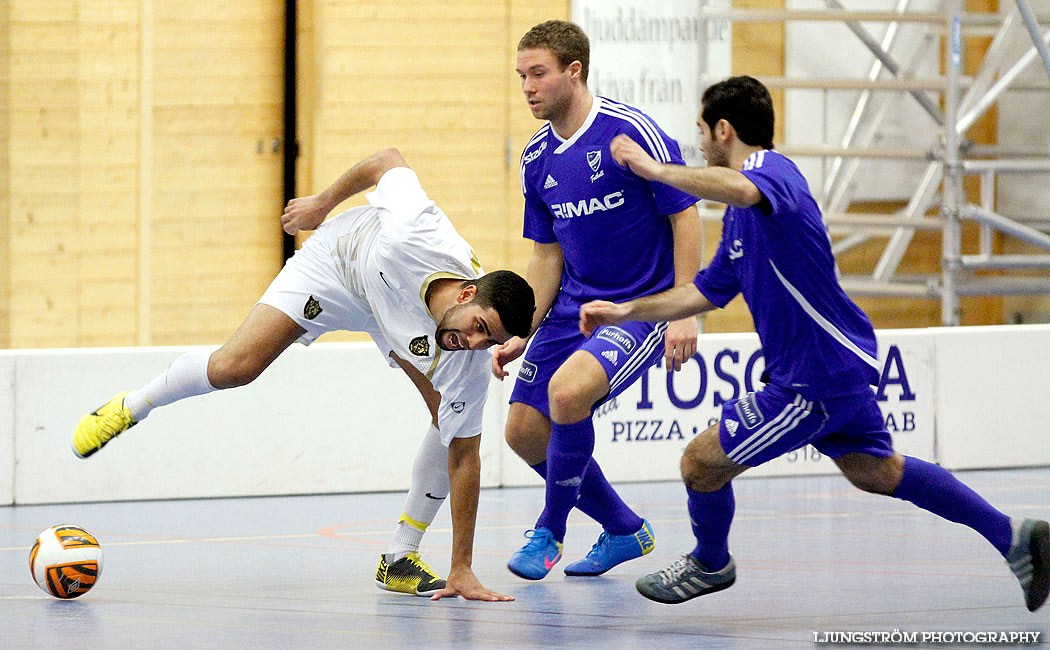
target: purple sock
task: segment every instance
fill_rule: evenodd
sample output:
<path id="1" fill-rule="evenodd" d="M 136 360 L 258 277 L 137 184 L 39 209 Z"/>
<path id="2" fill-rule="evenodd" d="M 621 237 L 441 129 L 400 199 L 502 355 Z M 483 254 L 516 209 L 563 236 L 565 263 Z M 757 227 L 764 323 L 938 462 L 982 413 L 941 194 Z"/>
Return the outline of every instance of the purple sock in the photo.
<path id="1" fill-rule="evenodd" d="M 622 535 L 633 534 L 641 528 L 643 521 L 622 499 L 607 480 L 597 462 L 592 458 L 587 467 L 581 486 L 576 508 L 597 522 L 611 535 Z M 530 467 L 546 480 L 547 461 Z"/>
<path id="2" fill-rule="evenodd" d="M 910 502 L 919 507 L 950 521 L 968 526 L 982 535 L 1004 556 L 1009 551 L 1012 535 L 1009 517 L 993 507 L 977 493 L 954 477 L 951 473 L 937 465 L 906 455 L 902 480 L 891 496 Z"/>
<path id="3" fill-rule="evenodd" d="M 691 553 L 709 571 L 719 571 L 729 563 L 728 535 L 735 511 L 735 502 L 731 482 L 719 490 L 707 493 L 697 492 L 687 488 L 689 513 L 693 531 L 698 543 Z"/>
<path id="4" fill-rule="evenodd" d="M 577 505 L 585 473 L 594 450 L 594 432 L 591 419 L 589 418 L 567 425 L 552 423 L 551 435 L 547 451 L 547 466 L 545 507 L 536 524 L 537 528 L 544 527 L 550 529 L 557 541 L 564 541 L 567 517 L 572 508 Z"/>

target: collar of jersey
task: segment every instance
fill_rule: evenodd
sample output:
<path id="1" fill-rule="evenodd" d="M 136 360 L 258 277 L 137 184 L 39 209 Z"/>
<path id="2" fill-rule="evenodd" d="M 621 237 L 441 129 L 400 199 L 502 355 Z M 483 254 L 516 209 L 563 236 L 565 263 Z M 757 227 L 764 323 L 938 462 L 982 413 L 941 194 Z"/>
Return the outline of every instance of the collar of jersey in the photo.
<path id="1" fill-rule="evenodd" d="M 586 132 L 593 123 L 599 111 L 603 98 L 599 96 L 594 96 L 591 109 L 585 121 L 569 139 L 562 139 L 556 132 L 552 125 L 550 132 L 562 143 L 554 150 L 553 154 L 559 154 L 569 148 Z"/>

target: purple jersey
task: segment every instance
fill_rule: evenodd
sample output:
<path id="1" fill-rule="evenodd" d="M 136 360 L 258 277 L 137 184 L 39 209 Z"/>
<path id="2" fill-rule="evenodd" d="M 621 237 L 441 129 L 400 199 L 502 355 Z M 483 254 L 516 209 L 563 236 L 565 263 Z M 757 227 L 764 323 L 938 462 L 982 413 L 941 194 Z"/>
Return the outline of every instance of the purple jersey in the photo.
<path id="1" fill-rule="evenodd" d="M 697 199 L 670 186 L 644 180 L 612 160 L 608 145 L 617 134 L 627 134 L 660 162 L 684 164 L 678 145 L 647 116 L 635 108 L 596 96 L 585 124 L 567 141 L 557 135 L 548 121 L 533 137 L 523 152 L 520 168 L 522 187 L 525 196 L 524 237 L 540 243 L 559 243 L 565 260 L 559 295 L 551 313 L 575 319 L 580 304 L 595 299 L 622 301 L 667 289 L 674 285 L 674 262 L 672 232 L 668 217 L 695 203 Z"/>
<path id="2" fill-rule="evenodd" d="M 759 188 L 765 199 L 751 208 L 727 208 L 723 221 L 722 239 L 711 264 L 697 275 L 695 284 L 706 298 L 721 308 L 741 292 L 750 309 L 762 345 L 766 370 L 762 380 L 813 398 L 863 393 L 878 380 L 875 335 L 869 318 L 841 289 L 827 231 L 805 179 L 794 163 L 775 151 L 763 150 L 750 155 L 743 167 L 743 174 Z"/>

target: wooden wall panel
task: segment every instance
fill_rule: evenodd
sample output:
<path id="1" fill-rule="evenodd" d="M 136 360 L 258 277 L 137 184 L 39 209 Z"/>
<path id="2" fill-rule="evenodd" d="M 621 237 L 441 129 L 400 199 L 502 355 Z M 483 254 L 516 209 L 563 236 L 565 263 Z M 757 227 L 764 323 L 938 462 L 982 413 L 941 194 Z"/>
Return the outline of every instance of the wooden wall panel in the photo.
<path id="1" fill-rule="evenodd" d="M 277 0 L 208 3 L 111 0 L 0 0 L 0 78 L 0 179 L 4 219 L 0 225 L 0 346 L 34 347 L 220 342 L 237 324 L 280 267 L 280 150 L 274 154 L 269 143 L 280 138 L 284 2 Z"/>
<path id="2" fill-rule="evenodd" d="M 235 329 L 281 267 L 280 233 L 282 148 L 273 149 L 272 143 L 282 138 L 283 39 L 284 3 L 273 0 L 248 0 L 201 3 L 181 0 L 155 3 L 153 64 L 152 211 L 151 233 L 153 326 L 153 344 L 220 343 Z"/>
<path id="3" fill-rule="evenodd" d="M 10 236 L 11 191 L 9 162 L 10 152 L 10 79 L 9 71 L 10 59 L 10 0 L 0 0 L 0 349 L 10 347 L 10 310 L 11 290 L 10 277 L 11 259 L 9 250 Z"/>

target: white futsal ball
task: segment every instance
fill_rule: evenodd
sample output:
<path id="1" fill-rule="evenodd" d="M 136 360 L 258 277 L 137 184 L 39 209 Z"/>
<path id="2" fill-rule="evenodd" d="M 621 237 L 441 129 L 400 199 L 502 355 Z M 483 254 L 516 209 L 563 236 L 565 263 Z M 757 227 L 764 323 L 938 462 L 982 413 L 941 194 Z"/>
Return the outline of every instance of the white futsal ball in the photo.
<path id="1" fill-rule="evenodd" d="M 42 590 L 55 597 L 63 599 L 75 598 L 87 592 L 96 584 L 103 566 L 103 553 L 97 539 L 81 527 L 73 525 L 60 525 L 45 530 L 37 538 L 30 552 L 29 564 L 34 580 Z"/>

